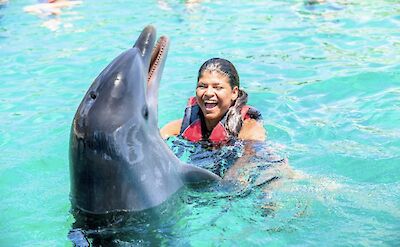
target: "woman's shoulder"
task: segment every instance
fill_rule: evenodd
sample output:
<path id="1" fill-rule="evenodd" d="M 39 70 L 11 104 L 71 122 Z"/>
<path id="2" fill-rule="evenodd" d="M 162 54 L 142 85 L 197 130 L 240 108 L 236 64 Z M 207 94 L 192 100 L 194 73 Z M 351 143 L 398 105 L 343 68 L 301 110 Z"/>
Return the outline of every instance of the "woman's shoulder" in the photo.
<path id="1" fill-rule="evenodd" d="M 242 109 L 243 122 L 238 137 L 243 140 L 249 140 L 264 141 L 266 138 L 266 131 L 263 125 L 261 112 L 256 108 L 252 106 L 248 105 L 245 105 Z"/>
<path id="2" fill-rule="evenodd" d="M 242 109 L 242 114 L 243 120 L 253 119 L 257 121 L 262 120 L 262 115 L 260 111 L 254 107 L 249 105 L 245 105 Z"/>
<path id="3" fill-rule="evenodd" d="M 240 131 L 238 137 L 239 139 L 244 140 L 265 141 L 266 137 L 266 131 L 263 125 L 262 121 L 256 120 L 257 119 L 248 118 L 243 121 L 241 130 Z"/>

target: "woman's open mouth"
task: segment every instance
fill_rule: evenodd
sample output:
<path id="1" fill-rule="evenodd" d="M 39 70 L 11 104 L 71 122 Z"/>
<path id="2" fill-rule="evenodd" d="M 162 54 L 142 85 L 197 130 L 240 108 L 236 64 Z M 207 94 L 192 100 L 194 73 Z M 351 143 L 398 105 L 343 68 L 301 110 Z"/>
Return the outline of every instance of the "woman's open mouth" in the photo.
<path id="1" fill-rule="evenodd" d="M 205 108 L 208 110 L 210 110 L 217 106 L 217 103 L 205 103 Z"/>

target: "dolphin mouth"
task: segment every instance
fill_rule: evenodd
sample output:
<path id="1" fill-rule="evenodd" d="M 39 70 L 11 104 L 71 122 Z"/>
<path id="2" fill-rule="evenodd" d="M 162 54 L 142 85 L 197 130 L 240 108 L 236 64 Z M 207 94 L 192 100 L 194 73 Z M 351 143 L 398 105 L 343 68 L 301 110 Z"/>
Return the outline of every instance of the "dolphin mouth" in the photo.
<path id="1" fill-rule="evenodd" d="M 148 83 L 157 73 L 158 70 L 159 72 L 160 67 L 166 59 L 169 42 L 169 40 L 166 36 L 162 36 L 158 39 L 157 43 L 153 49 L 151 57 L 149 69 L 148 74 Z"/>

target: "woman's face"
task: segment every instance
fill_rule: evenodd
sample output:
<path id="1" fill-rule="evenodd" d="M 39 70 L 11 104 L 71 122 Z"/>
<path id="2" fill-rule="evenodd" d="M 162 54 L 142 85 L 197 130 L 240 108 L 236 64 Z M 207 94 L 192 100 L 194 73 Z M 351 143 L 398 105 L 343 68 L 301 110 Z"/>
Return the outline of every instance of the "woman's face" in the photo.
<path id="1" fill-rule="evenodd" d="M 232 102 L 236 100 L 238 96 L 238 87 L 236 86 L 232 89 L 229 83 L 229 78 L 225 75 L 216 71 L 208 71 L 204 71 L 199 79 L 196 90 L 196 98 L 206 120 L 207 121 L 212 121 L 215 125 L 221 119 L 228 110 L 232 103 Z"/>

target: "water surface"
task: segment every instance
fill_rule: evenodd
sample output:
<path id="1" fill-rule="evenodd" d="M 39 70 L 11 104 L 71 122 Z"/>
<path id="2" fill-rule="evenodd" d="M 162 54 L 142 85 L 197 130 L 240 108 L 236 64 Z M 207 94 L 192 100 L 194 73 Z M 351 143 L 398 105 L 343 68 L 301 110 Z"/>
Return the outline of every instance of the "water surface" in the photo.
<path id="1" fill-rule="evenodd" d="M 36 1 L 11 1 L 0 9 L 0 193 L 1 199 L 0 246 L 70 246 L 67 234 L 74 220 L 69 212 L 68 137 L 73 114 L 91 82 L 112 59 L 131 45 L 146 24 L 157 26 L 158 33 L 168 35 L 172 42 L 160 88 L 159 103 L 159 126 L 181 117 L 187 100 L 193 93 L 199 66 L 209 57 L 223 57 L 232 61 L 240 72 L 241 86 L 250 94 L 249 103 L 261 110 L 270 142 L 289 158 L 291 166 L 297 171 L 307 174 L 307 178 L 290 182 L 269 195 L 278 208 L 272 213 L 266 215 L 260 206 L 264 201 L 257 192 L 243 198 L 213 200 L 213 196 L 207 193 L 187 192 L 190 199 L 178 212 L 177 233 L 171 238 L 177 245 L 246 246 L 254 245 L 395 246 L 400 245 L 400 140 L 400 73 L 400 4 L 395 0 L 372 1 L 340 1 L 309 5 L 302 1 L 240 1 L 210 0 L 192 4 L 181 1 L 85 1 L 79 6 L 65 10 L 59 18 L 38 17 L 24 13 L 22 8 Z M 57 24 L 52 30 L 42 24 L 54 18 Z"/>

